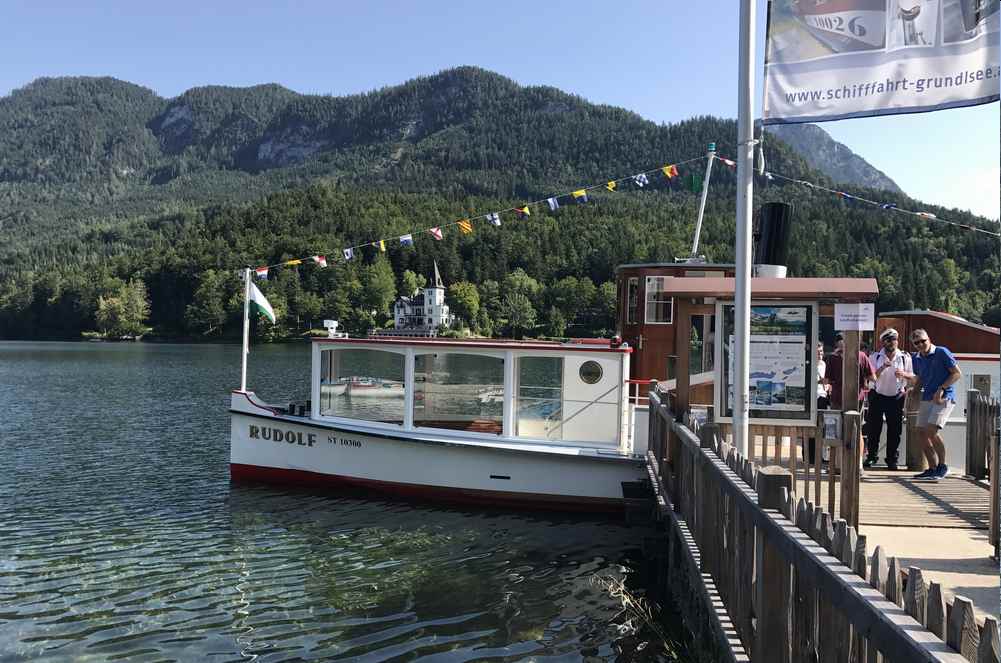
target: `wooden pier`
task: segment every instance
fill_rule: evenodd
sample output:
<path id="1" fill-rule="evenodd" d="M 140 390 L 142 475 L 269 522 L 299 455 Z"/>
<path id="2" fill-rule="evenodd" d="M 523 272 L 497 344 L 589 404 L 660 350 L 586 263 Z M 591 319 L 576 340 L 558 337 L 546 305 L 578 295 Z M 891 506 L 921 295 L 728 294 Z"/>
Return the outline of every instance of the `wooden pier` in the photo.
<path id="1" fill-rule="evenodd" d="M 980 532 L 981 515 L 969 515 L 954 495 L 936 496 L 936 491 L 960 486 L 963 480 L 952 479 L 920 489 L 877 474 L 858 482 L 858 414 L 845 413 L 842 446 L 832 441 L 833 467 L 841 463 L 840 475 L 796 464 L 801 444 L 786 440 L 790 455 L 784 456 L 782 431 L 757 431 L 761 437 L 754 459 L 742 458 L 727 441 L 724 429 L 712 422 L 700 426 L 690 417 L 676 416 L 656 391 L 650 396 L 649 471 L 657 495 L 659 515 L 669 532 L 665 567 L 666 578 L 696 634 L 710 636 L 720 660 L 775 662 L 971 661 L 981 663 L 1001 661 L 996 611 L 978 620 L 973 602 L 958 592 L 950 592 L 917 565 L 904 566 L 893 553 L 894 536 L 868 536 L 865 523 L 879 514 L 881 500 L 889 506 L 904 498 L 946 504 L 935 517 Z M 996 438 L 992 447 L 994 463 L 986 462 L 997 486 Z M 971 483 L 968 487 L 979 491 L 985 504 L 989 492 Z M 810 500 L 803 496 L 809 485 L 814 489 Z M 929 552 L 942 540 L 929 539 Z M 908 522 L 891 526 L 906 532 Z"/>

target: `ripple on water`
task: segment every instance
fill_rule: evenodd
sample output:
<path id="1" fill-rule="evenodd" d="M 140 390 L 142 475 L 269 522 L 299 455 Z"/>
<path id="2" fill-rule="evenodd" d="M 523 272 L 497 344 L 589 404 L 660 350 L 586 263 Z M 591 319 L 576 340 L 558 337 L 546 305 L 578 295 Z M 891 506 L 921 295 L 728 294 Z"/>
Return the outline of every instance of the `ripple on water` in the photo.
<path id="1" fill-rule="evenodd" d="M 612 659 L 620 649 L 620 604 L 590 582 L 593 574 L 610 574 L 639 584 L 636 549 L 644 533 L 615 522 L 536 514 L 457 509 L 231 485 L 228 480 L 228 422 L 224 408 L 240 353 L 237 347 L 0 343 L 0 405 L 9 413 L 0 446 L 0 496 L 0 660 L 418 660 L 423 661 Z M 308 360 L 307 348 L 299 346 L 256 350 L 250 378 L 273 389 L 279 402 L 296 393 Z"/>

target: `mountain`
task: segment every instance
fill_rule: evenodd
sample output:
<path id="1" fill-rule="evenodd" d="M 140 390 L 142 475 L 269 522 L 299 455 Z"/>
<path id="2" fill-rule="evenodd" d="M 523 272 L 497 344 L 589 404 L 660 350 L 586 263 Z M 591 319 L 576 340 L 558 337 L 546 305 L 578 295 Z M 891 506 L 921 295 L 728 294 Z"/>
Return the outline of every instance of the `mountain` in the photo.
<path id="1" fill-rule="evenodd" d="M 502 330 L 511 318 L 534 319 L 551 334 L 609 332 L 614 308 L 614 267 L 620 263 L 670 260 L 687 252 L 698 207 L 697 180 L 707 144 L 715 141 L 723 157 L 734 155 L 735 121 L 704 116 L 660 126 L 619 107 L 596 105 L 551 87 L 526 87 L 486 70 L 461 67 L 372 92 L 342 97 L 302 95 L 276 85 L 196 88 L 169 100 L 139 86 L 108 78 L 40 79 L 0 100 L 0 338 L 75 338 L 149 294 L 149 324 L 163 336 L 218 337 L 239 331 L 237 268 L 326 253 L 332 268 L 275 269 L 273 280 L 262 285 L 282 321 L 267 333 L 276 338 L 301 332 L 311 319 L 338 318 L 354 332 L 378 322 L 406 270 L 426 275 L 436 259 L 449 283 L 470 281 L 483 305 L 465 301 L 466 321 L 483 333 Z M 1001 262 L 989 242 L 951 227 L 847 202 L 816 190 L 763 179 L 755 189 L 756 202 L 789 201 L 795 206 L 790 272 L 805 276 L 877 276 L 883 308 L 935 307 L 978 320 L 1001 308 Z M 554 215 L 539 207 L 528 220 L 505 218 L 502 228 L 477 228 L 468 236 L 450 227 L 443 241 L 434 242 L 419 230 L 651 170 L 653 174 L 643 189 L 625 181 L 615 193 L 599 188 L 588 205 L 566 205 Z M 734 172 L 722 166 L 714 170 L 700 249 L 715 261 L 733 260 Z M 774 172 L 835 186 L 781 139 L 764 141 L 767 166 Z M 857 193 L 975 226 L 985 220 L 865 187 Z M 369 243 L 415 232 L 415 249 L 391 242 L 382 254 Z M 681 176 L 668 180 L 657 169 L 670 162 L 680 164 Z M 333 260 L 348 246 L 360 248 L 354 261 Z"/>
<path id="2" fill-rule="evenodd" d="M 769 125 L 766 131 L 788 145 L 806 160 L 811 167 L 823 173 L 839 184 L 903 193 L 894 181 L 843 144 L 834 140 L 826 131 L 816 125 L 810 124 Z"/>

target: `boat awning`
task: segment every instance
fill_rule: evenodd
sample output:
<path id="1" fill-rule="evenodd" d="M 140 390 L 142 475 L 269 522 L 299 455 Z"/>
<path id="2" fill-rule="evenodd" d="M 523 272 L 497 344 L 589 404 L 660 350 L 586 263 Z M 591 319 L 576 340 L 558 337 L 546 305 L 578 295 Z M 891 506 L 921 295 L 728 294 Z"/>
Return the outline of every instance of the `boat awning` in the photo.
<path id="1" fill-rule="evenodd" d="M 751 279 L 751 293 L 752 299 L 762 300 L 767 299 L 816 299 L 843 302 L 865 302 L 875 300 L 879 292 L 876 278 L 781 278 L 761 277 Z M 702 297 L 734 298 L 735 279 L 726 277 L 664 277 L 662 293 L 678 297 L 704 298 Z"/>

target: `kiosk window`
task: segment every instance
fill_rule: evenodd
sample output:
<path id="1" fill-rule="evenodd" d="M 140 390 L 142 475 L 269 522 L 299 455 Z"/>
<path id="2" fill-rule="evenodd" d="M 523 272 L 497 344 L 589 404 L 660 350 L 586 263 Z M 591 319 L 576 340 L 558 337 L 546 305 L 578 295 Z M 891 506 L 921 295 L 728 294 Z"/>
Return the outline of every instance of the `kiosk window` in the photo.
<path id="1" fill-rule="evenodd" d="M 646 277 L 646 293 L 645 322 L 655 324 L 670 324 L 673 320 L 673 298 L 665 293 L 666 277 Z"/>

